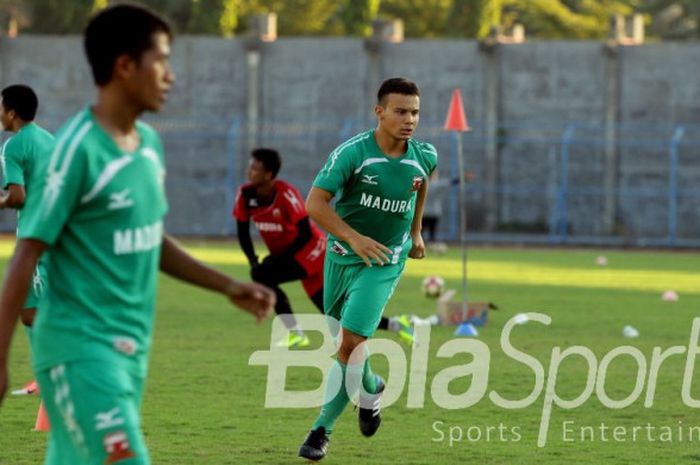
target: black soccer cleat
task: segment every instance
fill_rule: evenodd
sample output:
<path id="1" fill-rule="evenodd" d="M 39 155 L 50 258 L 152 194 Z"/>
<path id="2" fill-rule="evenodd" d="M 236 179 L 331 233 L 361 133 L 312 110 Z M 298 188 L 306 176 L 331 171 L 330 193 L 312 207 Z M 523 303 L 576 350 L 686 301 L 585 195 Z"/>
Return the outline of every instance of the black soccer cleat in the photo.
<path id="1" fill-rule="evenodd" d="M 366 437 L 370 437 L 374 435 L 378 429 L 381 423 L 380 408 L 381 410 L 381 400 L 382 394 L 385 389 L 385 385 L 381 377 L 378 381 L 376 393 L 372 395 L 360 395 L 360 402 L 358 418 L 359 428 L 362 434 Z"/>
<path id="2" fill-rule="evenodd" d="M 300 447 L 298 455 L 311 461 L 318 461 L 324 458 L 327 452 L 329 437 L 326 433 L 326 429 L 322 426 L 310 431 L 301 447 Z"/>

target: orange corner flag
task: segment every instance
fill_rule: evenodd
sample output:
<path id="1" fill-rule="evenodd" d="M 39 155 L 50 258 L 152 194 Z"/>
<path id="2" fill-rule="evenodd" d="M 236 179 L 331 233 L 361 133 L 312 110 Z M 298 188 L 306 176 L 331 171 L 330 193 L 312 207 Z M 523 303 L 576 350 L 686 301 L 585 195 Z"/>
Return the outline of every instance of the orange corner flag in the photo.
<path id="1" fill-rule="evenodd" d="M 50 426 L 48 417 L 45 408 L 43 401 L 41 401 L 35 424 L 34 431 L 47 432 L 50 430 Z"/>
<path id="2" fill-rule="evenodd" d="M 452 95 L 447 115 L 446 121 L 444 126 L 444 130 L 465 132 L 470 130 L 465 113 L 461 96 L 461 93 L 459 89 L 455 89 Z"/>

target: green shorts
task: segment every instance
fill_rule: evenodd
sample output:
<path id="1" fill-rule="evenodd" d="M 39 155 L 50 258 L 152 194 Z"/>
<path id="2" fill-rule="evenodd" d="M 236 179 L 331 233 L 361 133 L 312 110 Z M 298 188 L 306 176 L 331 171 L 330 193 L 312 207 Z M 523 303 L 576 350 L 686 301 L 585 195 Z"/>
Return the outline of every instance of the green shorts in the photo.
<path id="1" fill-rule="evenodd" d="M 46 287 L 46 271 L 43 263 L 39 262 L 36 267 L 24 306 L 24 309 L 34 309 L 38 308 Z"/>
<path id="2" fill-rule="evenodd" d="M 340 322 L 340 326 L 356 334 L 366 337 L 371 337 L 377 329 L 385 307 L 394 291 L 405 266 L 405 262 L 393 265 L 367 267 L 364 263 L 345 265 L 340 265 L 331 260 L 327 254 L 325 262 L 324 275 L 324 307 L 326 315 L 334 318 Z"/>
<path id="3" fill-rule="evenodd" d="M 108 361 L 75 361 L 37 372 L 37 378 L 51 426 L 46 456 L 45 465 L 108 465 L 114 463 L 118 465 L 149 465 L 150 461 L 141 430 L 140 409 L 144 380 L 116 364 Z"/>

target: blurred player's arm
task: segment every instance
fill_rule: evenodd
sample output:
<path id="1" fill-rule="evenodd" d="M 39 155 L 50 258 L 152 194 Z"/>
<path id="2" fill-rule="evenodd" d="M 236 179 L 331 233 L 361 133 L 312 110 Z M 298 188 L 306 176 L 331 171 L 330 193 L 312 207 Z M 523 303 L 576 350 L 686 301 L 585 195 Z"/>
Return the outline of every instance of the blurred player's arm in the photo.
<path id="1" fill-rule="evenodd" d="M 239 243 L 242 250 L 246 256 L 252 269 L 259 264 L 258 257 L 255 252 L 255 250 L 250 233 L 250 221 L 243 221 L 237 220 L 237 234 Z"/>
<path id="2" fill-rule="evenodd" d="M 5 394 L 8 384 L 8 378 L 7 365 L 12 337 L 16 323 L 27 296 L 34 271 L 39 258 L 48 245 L 43 242 L 32 239 L 21 239 L 18 243 L 11 261 L 5 274 L 5 281 L 0 298 L 0 404 Z"/>
<path id="3" fill-rule="evenodd" d="M 388 254 L 391 254 L 391 250 L 384 245 L 367 236 L 362 235 L 343 221 L 330 205 L 333 195 L 329 192 L 315 186 L 311 188 L 306 201 L 306 208 L 310 217 L 324 229 L 348 244 L 359 257 L 362 258 L 367 266 L 372 266 L 372 260 L 381 265 L 389 263 Z"/>
<path id="4" fill-rule="evenodd" d="M 226 295 L 230 301 L 240 308 L 254 315 L 258 321 L 264 319 L 274 307 L 275 301 L 275 294 L 267 287 L 254 283 L 246 283 L 238 281 L 206 265 L 190 255 L 168 234 L 163 234 L 160 262 L 160 270 L 171 276 L 194 285 Z"/>
<path id="5" fill-rule="evenodd" d="M 427 177 L 418 189 L 414 214 L 411 226 L 412 249 L 409 252 L 408 256 L 415 259 L 420 259 L 425 257 L 425 244 L 422 237 L 422 224 L 424 207 L 428 192 L 429 182 Z"/>
<path id="6" fill-rule="evenodd" d="M 14 208 L 16 209 L 21 208 L 24 204 L 26 196 L 25 190 L 22 185 L 14 184 L 10 184 L 7 186 L 7 190 L 0 190 L 0 208 Z"/>
<path id="7" fill-rule="evenodd" d="M 297 236 L 283 254 L 286 257 L 292 258 L 312 239 L 312 234 L 310 220 L 308 216 L 296 222 L 297 232 Z"/>

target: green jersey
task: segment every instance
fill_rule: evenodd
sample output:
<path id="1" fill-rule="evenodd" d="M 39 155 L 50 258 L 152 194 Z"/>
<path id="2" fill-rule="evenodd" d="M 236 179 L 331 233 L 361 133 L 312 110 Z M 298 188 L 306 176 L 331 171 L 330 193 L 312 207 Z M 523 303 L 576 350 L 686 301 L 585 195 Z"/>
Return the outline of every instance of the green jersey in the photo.
<path id="1" fill-rule="evenodd" d="M 41 183 L 41 177 L 53 148 L 54 138 L 49 132 L 32 122 L 22 128 L 3 145 L 0 161 L 4 178 L 3 185 L 5 189 L 11 184 L 23 186 L 27 193 Z M 25 216 L 20 208 L 17 215 L 17 226 L 18 234 L 22 227 Z"/>
<path id="2" fill-rule="evenodd" d="M 313 185 L 337 196 L 335 210 L 346 223 L 361 234 L 368 236 L 392 249 L 391 262 L 398 263 L 406 259 L 411 247 L 410 228 L 414 215 L 417 192 L 437 165 L 437 153 L 433 145 L 410 139 L 405 153 L 399 157 L 388 157 L 380 149 L 374 136 L 374 129 L 359 134 L 337 147 L 330 155 L 325 165 L 314 180 Z M 327 256 L 333 261 L 343 264 L 358 263 L 362 261 L 347 244 L 330 234 L 328 239 Z"/>
<path id="3" fill-rule="evenodd" d="M 18 237 L 36 239 L 49 244 L 47 264 L 48 285 L 46 299 L 34 324 L 33 359 L 37 371 L 66 362 L 80 360 L 98 360 L 121 364 L 128 369 L 145 370 L 151 339 L 162 231 L 162 221 L 167 209 L 164 187 L 164 166 L 162 145 L 156 132 L 144 123 L 136 123 L 141 145 L 132 153 L 125 153 L 99 125 L 90 109 L 85 109 L 72 118 L 59 132 L 40 193 L 29 192 L 29 214 Z"/>

